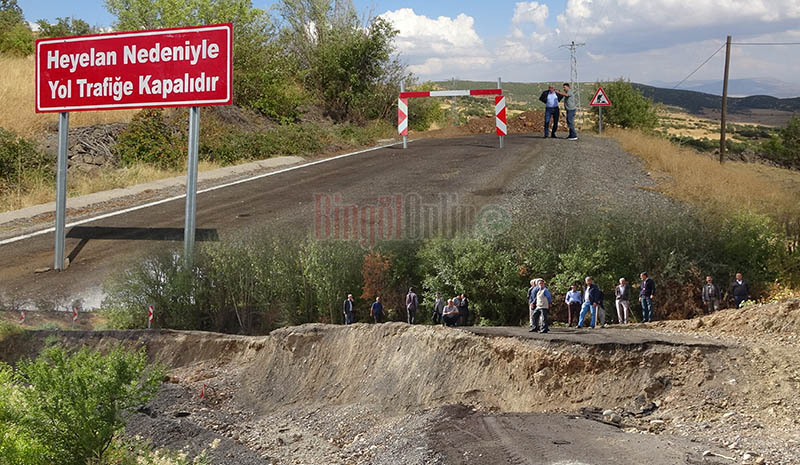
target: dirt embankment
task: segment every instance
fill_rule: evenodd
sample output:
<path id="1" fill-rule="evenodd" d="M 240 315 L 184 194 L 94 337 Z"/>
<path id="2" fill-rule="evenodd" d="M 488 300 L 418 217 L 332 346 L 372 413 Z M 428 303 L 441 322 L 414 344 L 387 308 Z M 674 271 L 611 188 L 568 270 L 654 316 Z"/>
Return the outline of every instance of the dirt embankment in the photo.
<path id="1" fill-rule="evenodd" d="M 701 457 L 706 450 L 746 463 L 790 464 L 800 460 L 800 422 L 797 418 L 800 356 L 796 321 L 800 320 L 800 300 L 747 310 L 765 321 L 749 326 L 763 332 L 751 339 L 735 336 L 748 326 L 741 312 L 727 311 L 689 322 L 669 322 L 592 331 L 556 328 L 548 335 L 531 334 L 521 328 L 493 328 L 465 330 L 401 324 L 333 326 L 315 324 L 282 329 L 264 337 L 245 337 L 193 332 L 149 331 L 127 332 L 28 332 L 0 341 L 0 358 L 10 362 L 35 354 L 47 338 L 56 335 L 67 345 L 103 348 L 121 344 L 131 347 L 146 345 L 150 355 L 172 369 L 158 399 L 130 420 L 128 432 L 152 438 L 155 444 L 197 452 L 218 438 L 223 444 L 212 454 L 217 464 L 308 463 L 342 464 L 519 463 L 618 463 L 619 453 L 657 465 L 679 463 L 730 463 L 727 458 Z M 593 427 L 587 418 L 606 424 Z"/>

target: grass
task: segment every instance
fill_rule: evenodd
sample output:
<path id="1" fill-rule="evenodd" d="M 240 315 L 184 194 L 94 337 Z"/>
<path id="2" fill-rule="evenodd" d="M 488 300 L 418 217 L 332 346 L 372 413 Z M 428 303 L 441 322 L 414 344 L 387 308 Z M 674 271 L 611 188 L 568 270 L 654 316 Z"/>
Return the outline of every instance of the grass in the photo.
<path id="1" fill-rule="evenodd" d="M 779 222 L 797 222 L 800 217 L 800 172 L 758 164 L 727 161 L 723 164 L 711 157 L 680 146 L 663 138 L 631 130 L 609 129 L 606 133 L 618 140 L 624 150 L 640 157 L 647 163 L 648 167 L 659 179 L 659 189 L 672 197 L 698 206 L 735 211 L 744 208 L 752 212 L 768 215 Z"/>
<path id="2" fill-rule="evenodd" d="M 0 70 L 2 70 L 2 79 L 0 79 L 0 101 L 2 105 L 0 113 L 0 127 L 11 130 L 21 136 L 28 137 L 40 135 L 50 128 L 54 127 L 57 121 L 57 113 L 35 113 L 35 62 L 33 56 L 23 58 L 0 55 Z M 117 111 L 79 112 L 71 112 L 70 117 L 70 125 L 76 127 L 107 123 L 122 122 L 128 122 L 138 110 L 115 110 Z"/>
<path id="3" fill-rule="evenodd" d="M 73 197 L 119 188 L 126 187 L 157 180 L 185 175 L 184 169 L 168 170 L 160 169 L 143 163 L 139 163 L 125 168 L 105 169 L 93 174 L 87 174 L 70 172 L 68 176 L 68 196 Z M 29 176 L 23 180 L 17 188 L 0 194 L 0 212 L 14 210 L 40 204 L 51 202 L 55 200 L 55 179 L 40 176 Z M 206 171 L 220 168 L 219 164 L 206 161 L 201 161 L 199 165 L 199 171 Z"/>

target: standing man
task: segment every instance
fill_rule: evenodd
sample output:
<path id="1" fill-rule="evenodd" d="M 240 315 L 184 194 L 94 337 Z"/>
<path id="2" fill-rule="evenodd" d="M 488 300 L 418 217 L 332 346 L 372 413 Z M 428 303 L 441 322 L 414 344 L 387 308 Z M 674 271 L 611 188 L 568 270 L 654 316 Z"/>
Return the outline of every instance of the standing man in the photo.
<path id="1" fill-rule="evenodd" d="M 749 286 L 748 282 L 743 279 L 742 273 L 736 273 L 734 282 L 731 285 L 730 293 L 733 296 L 736 308 L 740 308 L 742 302 L 750 299 L 750 295 Z"/>
<path id="2" fill-rule="evenodd" d="M 549 124 L 552 116 L 553 122 L 552 130 L 549 137 L 556 138 L 556 134 L 560 112 L 559 107 L 559 103 L 563 97 L 555 91 L 555 87 L 551 85 L 548 89 L 541 94 L 539 99 L 545 104 L 544 138 L 548 138 L 548 134 Z"/>
<path id="3" fill-rule="evenodd" d="M 568 327 L 572 327 L 573 314 L 577 325 L 577 319 L 581 309 L 581 304 L 583 303 L 582 294 L 579 289 L 579 281 L 577 281 L 571 285 L 570 291 L 567 292 L 565 299 L 568 309 Z"/>
<path id="4" fill-rule="evenodd" d="M 651 279 L 645 271 L 640 274 L 641 281 L 642 279 L 640 294 L 640 299 L 642 307 L 643 322 L 652 322 L 653 304 L 655 289 L 655 284 L 652 278 Z"/>
<path id="5" fill-rule="evenodd" d="M 374 302 L 371 307 L 370 313 L 375 323 L 381 323 L 383 316 L 383 308 L 380 296 L 378 296 Z"/>
<path id="6" fill-rule="evenodd" d="M 442 319 L 445 325 L 452 327 L 456 327 L 459 319 L 458 309 L 454 304 L 454 299 L 449 299 L 447 305 L 443 309 Z"/>
<path id="7" fill-rule="evenodd" d="M 445 303 L 441 296 L 441 292 L 436 292 L 435 297 L 435 301 L 433 309 L 432 319 L 434 324 L 438 324 L 441 322 L 444 306 L 445 308 Z"/>
<path id="8" fill-rule="evenodd" d="M 529 316 L 530 320 L 530 327 L 529 332 L 534 332 L 539 331 L 539 321 L 534 319 L 534 316 L 536 304 L 536 294 L 538 290 L 538 279 L 534 279 L 529 282 L 531 286 L 528 291 Z"/>
<path id="9" fill-rule="evenodd" d="M 703 287 L 702 292 L 702 299 L 707 311 L 708 315 L 719 309 L 719 303 L 721 299 L 721 293 L 719 287 L 713 283 L 713 279 L 710 275 L 706 277 L 706 283 Z"/>
<path id="10" fill-rule="evenodd" d="M 549 308 L 552 304 L 552 297 L 543 279 L 538 279 L 535 301 L 535 308 L 533 319 L 541 321 L 541 326 L 540 333 L 546 333 L 549 331 L 547 321 Z"/>
<path id="11" fill-rule="evenodd" d="M 630 306 L 630 289 L 625 278 L 620 278 L 619 283 L 615 290 L 615 301 L 618 318 L 618 322 L 621 324 L 627 324 Z"/>
<path id="12" fill-rule="evenodd" d="M 351 325 L 354 321 L 354 299 L 352 294 L 348 294 L 347 299 L 344 301 L 343 310 L 345 321 L 345 325 Z"/>
<path id="13" fill-rule="evenodd" d="M 563 86 L 564 92 L 558 92 L 559 95 L 565 98 L 564 103 L 566 114 L 567 123 L 569 130 L 568 140 L 576 140 L 578 139 L 574 124 L 575 117 L 577 109 L 577 98 L 571 88 L 569 83 L 564 83 Z"/>
<path id="14" fill-rule="evenodd" d="M 464 293 L 460 293 L 457 306 L 459 314 L 461 321 L 461 326 L 467 326 L 469 317 L 469 302 Z"/>
<path id="15" fill-rule="evenodd" d="M 595 329 L 598 308 L 602 300 L 602 294 L 598 286 L 593 283 L 593 279 L 589 276 L 584 279 L 586 284 L 584 292 L 582 308 L 579 316 L 577 328 L 582 328 L 583 323 L 587 312 L 591 310 L 591 320 L 590 327 Z"/>
<path id="16" fill-rule="evenodd" d="M 408 324 L 415 324 L 416 318 L 416 314 L 418 307 L 419 303 L 417 295 L 414 293 L 413 288 L 409 288 L 409 291 L 406 298 L 407 318 Z"/>

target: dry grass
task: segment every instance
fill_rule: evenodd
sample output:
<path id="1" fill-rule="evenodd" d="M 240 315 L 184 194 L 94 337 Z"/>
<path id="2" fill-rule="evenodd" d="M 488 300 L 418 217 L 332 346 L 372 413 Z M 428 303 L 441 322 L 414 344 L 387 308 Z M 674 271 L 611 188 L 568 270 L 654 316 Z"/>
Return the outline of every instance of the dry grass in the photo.
<path id="1" fill-rule="evenodd" d="M 752 212 L 766 214 L 781 222 L 796 221 L 800 218 L 800 172 L 757 164 L 727 161 L 723 165 L 708 155 L 701 154 L 691 149 L 682 147 L 663 138 L 644 134 L 638 131 L 611 129 L 607 133 L 620 142 L 624 150 L 642 158 L 659 181 L 659 189 L 674 198 L 704 207 L 734 211 L 744 208 Z"/>
<path id="2" fill-rule="evenodd" d="M 107 169 L 91 175 L 74 173 L 70 172 L 68 179 L 68 195 L 71 197 L 131 186 L 157 180 L 185 175 L 185 170 L 163 170 L 144 164 L 139 164 L 124 168 Z M 19 189 L 0 194 L 0 212 L 13 210 L 55 201 L 55 183 L 53 179 L 45 179 L 41 177 L 31 177 L 25 179 Z M 201 160 L 199 167 L 200 171 L 212 170 L 220 167 L 220 165 Z"/>
<path id="3" fill-rule="evenodd" d="M 13 131 L 19 135 L 26 137 L 38 136 L 50 129 L 54 128 L 57 121 L 57 114 L 53 113 L 39 114 L 35 113 L 35 84 L 34 79 L 35 65 L 33 56 L 23 58 L 0 55 L 0 112 L 0 127 Z M 70 125 L 76 127 L 115 122 L 128 122 L 138 110 L 118 110 L 110 111 L 71 112 L 70 117 Z"/>

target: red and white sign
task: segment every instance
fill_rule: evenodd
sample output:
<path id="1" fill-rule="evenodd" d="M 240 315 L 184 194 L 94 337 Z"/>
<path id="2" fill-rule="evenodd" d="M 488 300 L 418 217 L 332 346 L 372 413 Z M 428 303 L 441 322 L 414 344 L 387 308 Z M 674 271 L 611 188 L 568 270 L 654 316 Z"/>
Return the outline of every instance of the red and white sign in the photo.
<path id="1" fill-rule="evenodd" d="M 610 106 L 612 105 L 610 100 L 605 93 L 601 87 L 599 87 L 593 98 L 590 103 L 590 106 Z"/>
<path id="2" fill-rule="evenodd" d="M 25 313 L 23 310 L 20 315 L 19 322 L 21 324 L 23 324 L 25 320 Z"/>
<path id="3" fill-rule="evenodd" d="M 230 24 L 104 34 L 36 40 L 36 112 L 55 112 L 185 106 L 222 105 L 232 104 L 232 56 L 233 28 Z"/>
<path id="4" fill-rule="evenodd" d="M 75 306 L 73 308 L 73 322 L 77 322 L 78 320 L 78 308 L 79 307 Z"/>
<path id="5" fill-rule="evenodd" d="M 506 100 L 506 96 L 496 96 L 495 99 L 496 130 L 497 136 L 507 136 L 507 123 Z"/>
<path id="6" fill-rule="evenodd" d="M 154 308 L 151 304 L 149 307 L 148 305 L 148 324 L 152 323 L 154 316 Z"/>
<path id="7" fill-rule="evenodd" d="M 398 98 L 398 133 L 401 135 L 408 136 L 408 98 Z"/>

